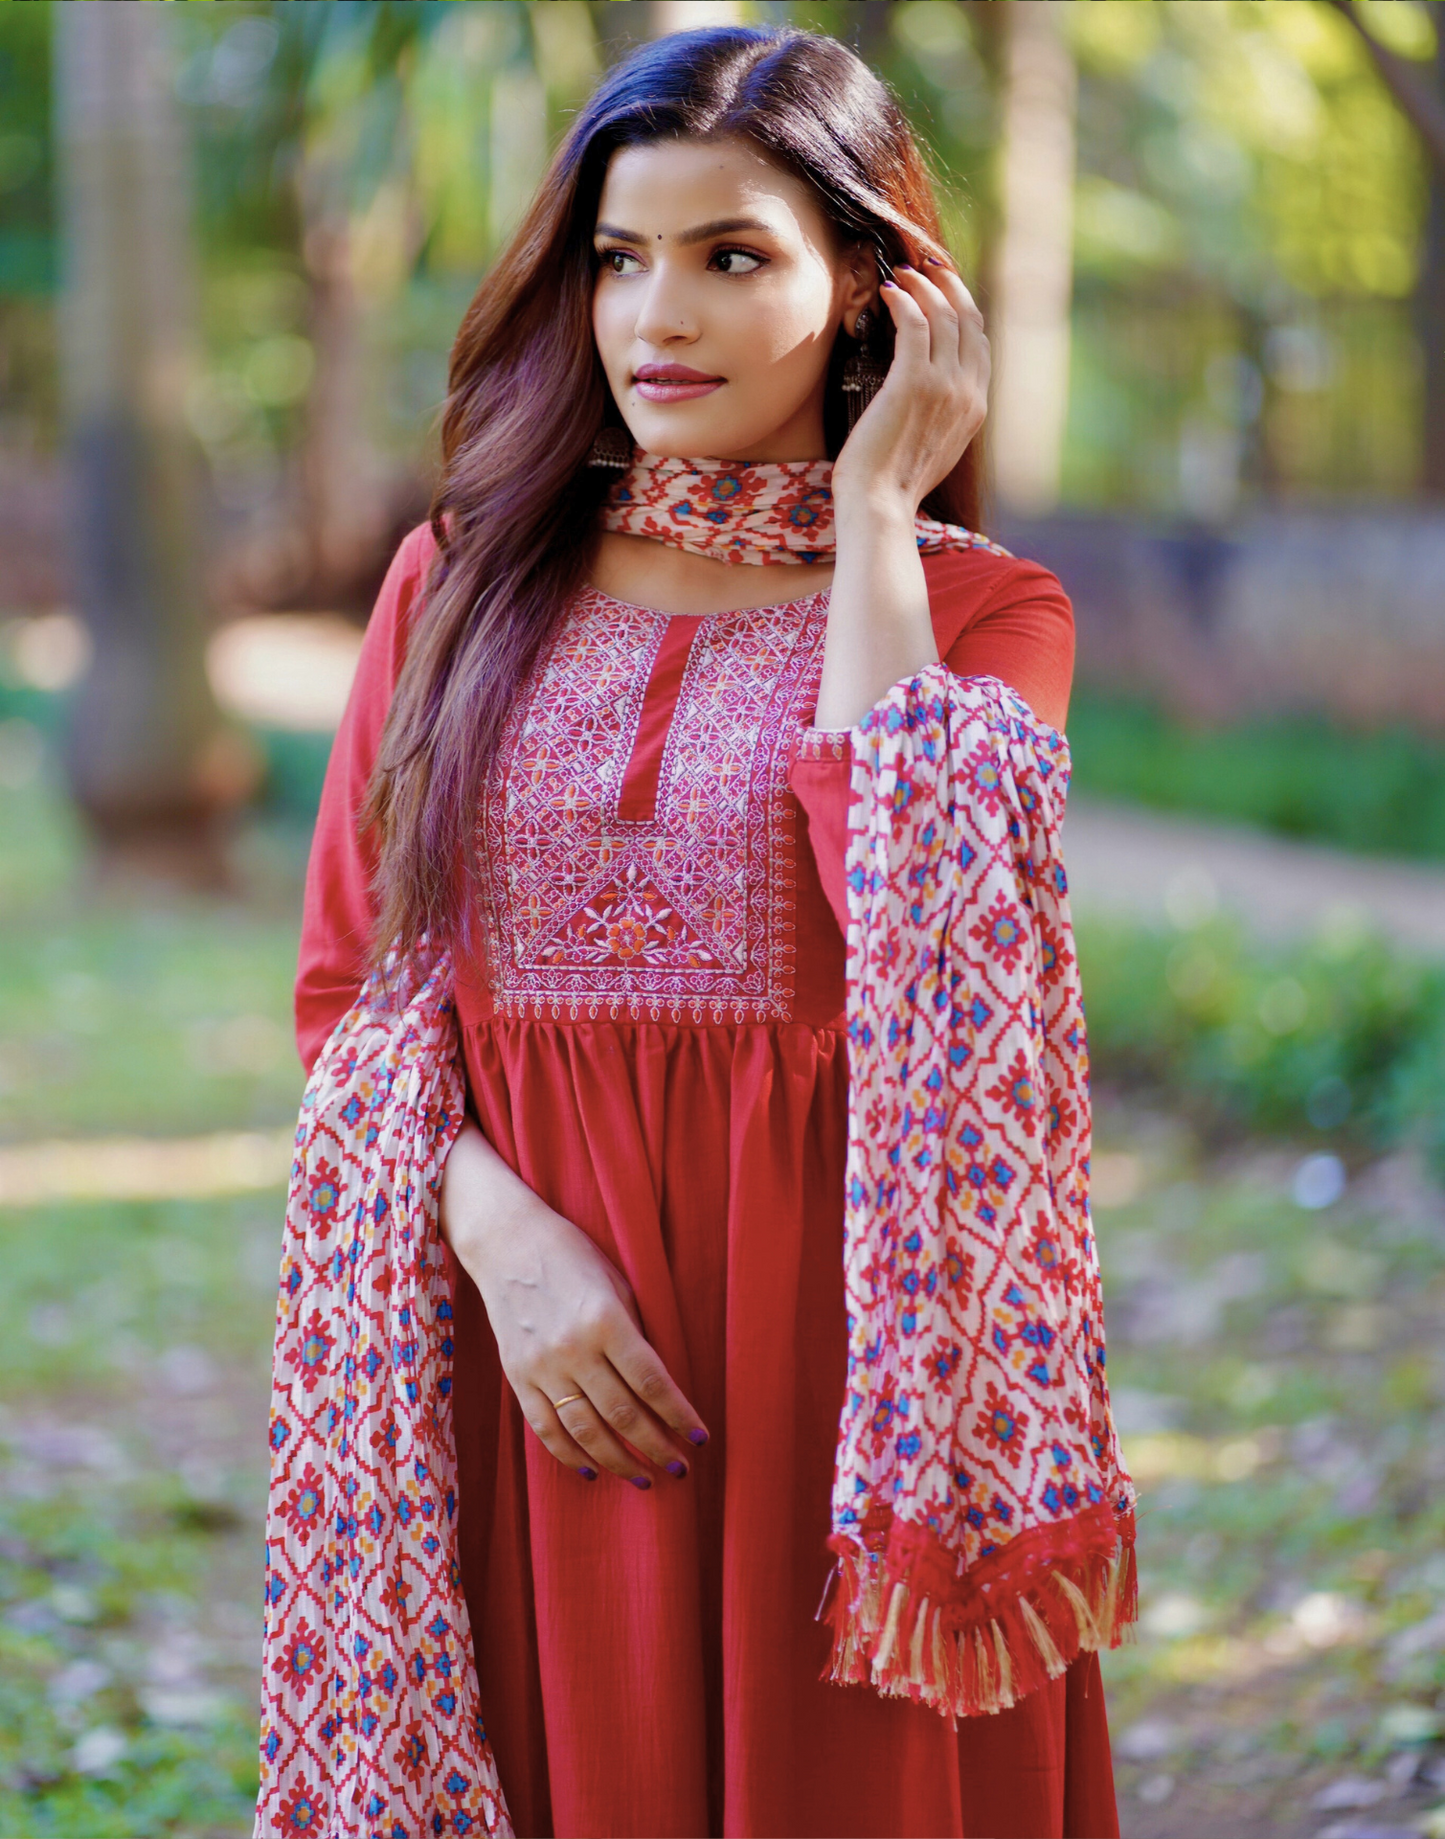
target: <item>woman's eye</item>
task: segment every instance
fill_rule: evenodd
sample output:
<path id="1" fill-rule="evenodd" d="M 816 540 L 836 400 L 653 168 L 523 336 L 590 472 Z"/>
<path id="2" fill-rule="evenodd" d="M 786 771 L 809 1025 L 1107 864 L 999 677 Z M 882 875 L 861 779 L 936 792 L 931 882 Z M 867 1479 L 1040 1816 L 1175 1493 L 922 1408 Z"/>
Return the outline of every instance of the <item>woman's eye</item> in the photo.
<path id="1" fill-rule="evenodd" d="M 632 251 L 617 249 L 601 251 L 601 266 L 606 270 L 615 274 L 632 274 L 640 271 L 641 265 L 638 257 Z"/>
<path id="2" fill-rule="evenodd" d="M 732 275 L 741 275 L 755 272 L 764 265 L 764 258 L 750 251 L 741 249 L 725 249 L 714 252 L 713 261 L 721 273 Z"/>

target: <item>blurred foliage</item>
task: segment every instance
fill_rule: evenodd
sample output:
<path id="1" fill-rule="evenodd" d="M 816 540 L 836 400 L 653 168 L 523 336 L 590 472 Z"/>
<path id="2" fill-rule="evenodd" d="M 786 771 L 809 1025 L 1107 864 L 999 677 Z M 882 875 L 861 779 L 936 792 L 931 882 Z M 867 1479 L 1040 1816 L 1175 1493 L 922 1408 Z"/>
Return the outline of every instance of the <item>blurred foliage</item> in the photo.
<path id="1" fill-rule="evenodd" d="M 1403 298 L 1414 284 L 1425 183 L 1424 157 L 1349 24 L 1324 5 L 1261 6 L 1226 0 L 1221 4 L 1083 6 L 1069 10 L 1072 40 L 1082 73 L 1077 258 L 1082 275 L 1121 278 L 1170 272 L 1213 284 L 1241 305 L 1267 312 L 1282 286 L 1306 297 L 1340 294 Z M 1418 51 L 1429 55 L 1433 29 L 1424 9 L 1400 8 L 1421 23 Z"/>
<path id="2" fill-rule="evenodd" d="M 56 281 L 56 253 L 53 229 L 53 156 L 50 130 L 49 31 L 48 8 L 11 6 L 0 16 L 0 439 L 24 444 L 37 437 L 46 444 L 53 438 L 59 411 L 51 301 Z"/>
<path id="3" fill-rule="evenodd" d="M 1445 1645 L 1441 1433 L 1445 1417 L 1437 1328 L 1445 1293 L 1445 1211 L 1413 1191 L 1401 1165 L 1368 1168 L 1329 1208 L 1311 1210 L 1290 1200 L 1291 1161 L 1254 1150 L 1222 1162 L 1201 1156 L 1189 1136 L 1158 1117 L 1103 1109 L 1103 1138 L 1138 1178 L 1132 1196 L 1097 1215 L 1107 1300 L 1110 1380 L 1127 1459 L 1139 1484 L 1141 1622 L 1137 1641 L 1103 1657 L 1122 1808 L 1136 1833 L 1384 1833 L 1379 1823 L 1331 1827 L 1307 1811 L 1316 1795 L 1346 1772 L 1365 1779 L 1363 1799 L 1390 1800 L 1389 1826 L 1408 1833 L 1440 1799 Z"/>
<path id="4" fill-rule="evenodd" d="M 1286 835 L 1318 840 L 1365 853 L 1445 861 L 1445 748 L 1405 728 L 1350 732 L 1320 716 L 1286 715 L 1209 729 L 1190 728 L 1148 703 L 1114 698 L 1083 688 L 1072 697 L 1068 724 L 1077 790 L 1159 809 L 1218 817 Z"/>
<path id="5" fill-rule="evenodd" d="M 1341 1147 L 1357 1157 L 1405 1146 L 1423 1153 L 1445 1179 L 1445 964 L 1420 962 L 1343 924 L 1303 943 L 1267 948 L 1224 919 L 1175 935 L 1083 915 L 1077 925 L 1094 1075 L 1105 1084 L 1166 1097 L 1215 1134 L 1276 1133 Z"/>
<path id="6" fill-rule="evenodd" d="M 1080 75 L 1073 379 L 1064 493 L 1074 502 L 1127 502 L 1212 516 L 1228 512 L 1238 489 L 1409 492 L 1418 471 L 1420 354 L 1408 303 L 1418 275 L 1426 198 L 1426 160 L 1349 24 L 1323 4 L 1257 6 L 1229 0 L 1222 4 L 1081 6 L 1069 12 Z M 1419 25 L 1410 53 L 1428 55 L 1434 40 L 1426 8 L 1400 8 Z"/>
<path id="7" fill-rule="evenodd" d="M 1321 0 L 1261 6 L 1241 0 L 1106 1 L 1067 9 L 1079 74 L 1075 336 L 1066 497 L 1218 516 L 1238 489 L 1409 492 L 1419 471 L 1419 351 L 1408 305 L 1419 264 L 1425 197 L 1424 159 L 1353 30 Z M 194 141 L 208 362 L 192 393 L 191 418 L 211 458 L 223 504 L 253 510 L 297 440 L 315 363 L 308 228 L 344 220 L 362 317 L 367 434 L 395 464 L 424 472 L 451 339 L 477 278 L 529 197 L 547 153 L 600 70 L 618 11 L 604 0 L 495 0 L 486 6 L 347 0 L 309 9 L 237 0 L 223 8 L 178 8 L 179 88 Z M 751 7 L 754 17 L 828 29 L 859 46 L 897 87 L 943 181 L 949 235 L 986 295 L 994 213 L 1000 9 L 945 0 L 904 0 L 885 9 L 805 0 Z M 55 407 L 46 291 L 54 282 L 45 7 L 0 7 L 0 414 L 53 442 Z M 1417 0 L 1368 7 L 1372 26 L 1409 57 L 1429 57 L 1436 20 Z"/>
<path id="8" fill-rule="evenodd" d="M 298 811 L 287 806 L 284 781 L 273 791 L 271 818 L 252 823 L 237 839 L 237 862 L 249 900 L 198 900 L 147 886 L 113 890 L 90 882 L 95 872 L 74 812 L 60 791 L 45 737 L 54 733 L 59 698 L 7 694 L 0 685 L 0 939 L 0 1140 L 147 1130 L 158 1117 L 178 1132 L 256 1128 L 288 1122 L 300 1097 L 301 1075 L 291 1036 L 291 991 L 296 949 L 297 879 L 325 755 L 302 748 Z"/>
<path id="9" fill-rule="evenodd" d="M 275 1272 L 280 1193 L 245 1202 L 118 1204 L 0 1213 L 0 1255 L 7 1275 L 0 1307 L 0 1831 L 16 1839 L 139 1839 L 248 1831 L 256 1787 L 255 1656 L 259 1644 L 260 1514 L 264 1483 L 265 1372 Z M 237 1447 L 218 1452 L 186 1417 L 211 1387 L 224 1387 L 226 1434 Z M 146 1120 L 155 1128 L 173 1124 L 162 1098 Z"/>

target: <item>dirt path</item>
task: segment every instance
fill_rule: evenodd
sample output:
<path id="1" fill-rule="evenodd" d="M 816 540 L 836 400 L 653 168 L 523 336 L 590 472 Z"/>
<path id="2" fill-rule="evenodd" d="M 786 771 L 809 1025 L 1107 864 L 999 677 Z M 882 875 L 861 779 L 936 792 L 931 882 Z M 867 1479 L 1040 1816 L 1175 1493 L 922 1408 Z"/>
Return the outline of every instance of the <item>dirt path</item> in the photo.
<path id="1" fill-rule="evenodd" d="M 1407 947 L 1445 954 L 1445 869 L 1385 859 L 1376 859 L 1224 825 L 1078 798 L 1071 802 L 1064 833 L 1072 893 L 1079 911 L 1117 911 L 1134 917 L 1186 925 L 1208 917 L 1217 908 L 1237 913 L 1261 934 L 1277 937 L 1310 932 L 1323 925 L 1362 921 Z"/>

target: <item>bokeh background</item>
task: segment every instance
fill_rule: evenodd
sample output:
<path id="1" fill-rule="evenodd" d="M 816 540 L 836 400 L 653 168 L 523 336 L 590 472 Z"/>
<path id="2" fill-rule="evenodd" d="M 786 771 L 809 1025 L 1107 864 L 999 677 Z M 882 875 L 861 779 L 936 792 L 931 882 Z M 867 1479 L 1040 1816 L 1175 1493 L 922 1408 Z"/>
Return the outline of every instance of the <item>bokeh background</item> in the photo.
<path id="1" fill-rule="evenodd" d="M 1069 846 L 1097 1082 L 1096 1217 L 1109 1286 L 1111 1367 L 1127 1450 L 1142 1489 L 1140 1639 L 1107 1659 L 1124 1828 L 1128 1835 L 1445 1836 L 1445 21 L 1416 0 L 1132 0 L 673 5 L 629 1 L 131 4 L 0 6 L 0 1830 L 13 1835 L 241 1835 L 253 1790 L 266 1385 L 282 1191 L 300 1077 L 288 1029 L 301 874 L 320 777 L 374 592 L 397 539 L 427 512 L 448 344 L 471 293 L 596 75 L 641 38 L 725 17 L 815 26 L 846 38 L 897 87 L 933 156 L 955 249 L 986 311 L 995 350 L 989 530 L 1059 570 L 1080 616 Z"/>

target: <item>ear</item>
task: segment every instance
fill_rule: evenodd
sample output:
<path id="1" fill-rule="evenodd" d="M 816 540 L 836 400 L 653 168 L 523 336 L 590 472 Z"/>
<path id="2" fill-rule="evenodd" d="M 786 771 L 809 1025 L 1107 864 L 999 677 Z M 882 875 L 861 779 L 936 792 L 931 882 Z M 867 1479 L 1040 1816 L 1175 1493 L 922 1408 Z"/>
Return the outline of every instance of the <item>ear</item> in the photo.
<path id="1" fill-rule="evenodd" d="M 879 273 L 873 250 L 865 242 L 848 246 L 843 255 L 839 281 L 838 310 L 842 330 L 852 338 L 858 316 L 865 307 L 876 307 L 879 291 Z"/>

